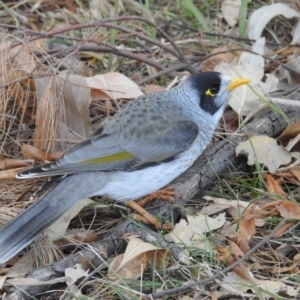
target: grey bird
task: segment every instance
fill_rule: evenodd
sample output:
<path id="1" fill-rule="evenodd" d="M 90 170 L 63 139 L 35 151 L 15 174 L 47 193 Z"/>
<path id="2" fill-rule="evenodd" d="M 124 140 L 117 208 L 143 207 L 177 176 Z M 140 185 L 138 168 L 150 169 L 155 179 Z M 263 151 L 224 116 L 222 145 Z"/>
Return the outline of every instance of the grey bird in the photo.
<path id="1" fill-rule="evenodd" d="M 61 158 L 54 162 L 26 170 L 18 174 L 17 178 L 30 178 L 48 176 L 67 175 L 61 182 L 36 202 L 6 224 L 0 230 L 0 263 L 4 263 L 14 256 L 65 213 L 76 203 L 84 198 L 100 195 L 105 195 L 119 202 L 124 202 L 142 197 L 163 188 L 191 166 L 207 146 L 221 117 L 229 96 L 230 91 L 237 87 L 250 82 L 246 79 L 232 79 L 224 74 L 213 72 L 206 72 L 192 75 L 171 90 L 141 96 L 132 101 L 98 129 L 87 139 L 69 149 Z"/>

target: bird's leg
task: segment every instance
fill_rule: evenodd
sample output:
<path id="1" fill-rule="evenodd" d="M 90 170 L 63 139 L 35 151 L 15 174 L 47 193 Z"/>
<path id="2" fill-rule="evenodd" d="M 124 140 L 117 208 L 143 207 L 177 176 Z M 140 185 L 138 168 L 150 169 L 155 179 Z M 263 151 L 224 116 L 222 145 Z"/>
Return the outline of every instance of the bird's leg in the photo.
<path id="1" fill-rule="evenodd" d="M 138 201 L 137 203 L 142 207 L 144 207 L 147 203 L 156 199 L 161 199 L 172 202 L 172 204 L 175 200 L 176 195 L 177 197 L 177 193 L 173 187 L 170 186 L 155 192 L 147 196 L 143 199 Z"/>
<path id="2" fill-rule="evenodd" d="M 162 224 L 151 214 L 149 213 L 135 201 L 129 201 L 125 203 L 134 210 L 139 213 L 139 215 L 137 214 L 132 215 L 131 217 L 136 220 L 141 221 L 144 223 L 148 224 L 152 224 L 158 229 L 162 228 Z"/>
<path id="3" fill-rule="evenodd" d="M 149 195 L 143 199 L 137 202 L 133 201 L 130 201 L 126 203 L 127 205 L 139 213 L 139 214 L 135 214 L 131 217 L 135 220 L 141 221 L 142 222 L 146 224 L 151 224 L 155 226 L 155 228 L 159 229 L 163 229 L 167 231 L 169 231 L 173 229 L 172 225 L 166 224 L 161 224 L 153 215 L 149 213 L 143 208 L 147 203 L 156 199 L 161 199 L 166 200 L 174 203 L 175 197 L 177 194 L 173 187 L 167 187 L 166 188 L 158 191 Z"/>

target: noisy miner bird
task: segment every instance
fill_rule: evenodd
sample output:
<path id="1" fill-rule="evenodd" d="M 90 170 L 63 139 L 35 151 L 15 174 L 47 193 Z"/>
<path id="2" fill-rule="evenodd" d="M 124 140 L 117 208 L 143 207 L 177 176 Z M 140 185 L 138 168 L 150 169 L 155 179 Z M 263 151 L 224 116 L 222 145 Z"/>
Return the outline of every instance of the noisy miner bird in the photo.
<path id="1" fill-rule="evenodd" d="M 173 89 L 142 96 L 132 101 L 98 129 L 87 139 L 69 149 L 61 158 L 54 162 L 26 170 L 18 174 L 17 178 L 35 178 L 45 176 L 68 175 L 62 181 L 39 200 L 3 226 L 0 230 L 0 263 L 4 263 L 15 255 L 64 214 L 76 203 L 84 198 L 100 195 L 105 195 L 119 202 L 124 202 L 142 197 L 164 187 L 190 167 L 207 146 L 221 117 L 230 92 L 237 87 L 250 82 L 246 79 L 232 79 L 224 74 L 213 72 L 205 72 L 190 76 Z"/>

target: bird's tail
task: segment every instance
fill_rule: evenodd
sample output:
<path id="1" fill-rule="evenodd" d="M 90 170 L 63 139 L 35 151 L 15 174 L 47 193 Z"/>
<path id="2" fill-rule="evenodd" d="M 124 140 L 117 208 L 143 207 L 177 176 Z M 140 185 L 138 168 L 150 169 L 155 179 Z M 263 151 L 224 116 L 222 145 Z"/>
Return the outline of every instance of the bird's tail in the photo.
<path id="1" fill-rule="evenodd" d="M 99 191 L 104 182 L 100 182 L 105 179 L 98 173 L 94 172 L 92 173 L 85 173 L 68 176 L 39 200 L 25 210 L 6 224 L 0 229 L 0 263 L 4 263 L 15 255 L 31 242 L 43 231 L 56 221 L 74 205 L 83 198 L 90 197 Z"/>

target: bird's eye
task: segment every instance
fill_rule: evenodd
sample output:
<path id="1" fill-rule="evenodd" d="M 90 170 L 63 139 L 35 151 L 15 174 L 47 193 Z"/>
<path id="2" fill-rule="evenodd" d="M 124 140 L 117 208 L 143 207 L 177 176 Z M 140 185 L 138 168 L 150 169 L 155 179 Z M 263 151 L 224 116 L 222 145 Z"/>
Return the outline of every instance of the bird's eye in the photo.
<path id="1" fill-rule="evenodd" d="M 215 86 L 210 88 L 205 92 L 205 95 L 210 96 L 216 96 L 219 91 L 219 87 Z"/>

